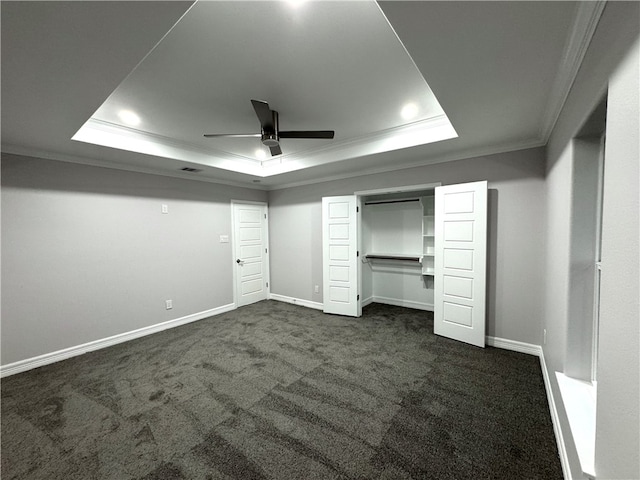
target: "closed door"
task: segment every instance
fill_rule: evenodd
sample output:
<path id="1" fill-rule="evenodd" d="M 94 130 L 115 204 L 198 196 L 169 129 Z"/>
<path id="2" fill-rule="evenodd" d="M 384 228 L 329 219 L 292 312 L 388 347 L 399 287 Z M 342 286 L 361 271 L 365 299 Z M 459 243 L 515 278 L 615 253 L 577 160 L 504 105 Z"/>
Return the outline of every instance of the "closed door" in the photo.
<path id="1" fill-rule="evenodd" d="M 486 264 L 487 216 L 487 181 L 444 186 L 435 188 L 435 239 L 434 312 L 434 333 L 481 347 L 485 347 Z"/>
<path id="2" fill-rule="evenodd" d="M 322 199 L 323 257 L 323 289 L 324 301 L 323 312 L 328 313 L 352 316 L 361 316 L 361 305 L 359 301 L 357 248 L 358 206 L 356 196 L 326 197 Z"/>
<path id="3" fill-rule="evenodd" d="M 236 306 L 247 305 L 268 298 L 268 242 L 267 219 L 267 204 L 255 203 L 246 203 L 234 202 L 232 206 L 234 231 L 234 257 Z"/>

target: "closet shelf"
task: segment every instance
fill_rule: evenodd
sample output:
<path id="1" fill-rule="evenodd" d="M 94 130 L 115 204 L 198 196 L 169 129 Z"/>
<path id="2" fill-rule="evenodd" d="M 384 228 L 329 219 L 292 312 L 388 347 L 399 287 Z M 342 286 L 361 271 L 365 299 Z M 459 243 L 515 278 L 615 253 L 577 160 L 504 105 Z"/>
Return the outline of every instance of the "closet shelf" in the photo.
<path id="1" fill-rule="evenodd" d="M 389 253 L 370 253 L 365 255 L 365 258 L 375 260 L 393 260 L 404 261 L 421 262 L 422 258 L 422 255 L 403 254 Z"/>

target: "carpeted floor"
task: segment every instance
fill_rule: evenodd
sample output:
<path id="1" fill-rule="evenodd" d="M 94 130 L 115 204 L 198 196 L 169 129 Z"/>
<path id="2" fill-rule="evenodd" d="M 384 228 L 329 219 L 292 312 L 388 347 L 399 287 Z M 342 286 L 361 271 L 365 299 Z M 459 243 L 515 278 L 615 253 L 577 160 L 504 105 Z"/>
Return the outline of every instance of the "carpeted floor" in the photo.
<path id="1" fill-rule="evenodd" d="M 235 311 L 4 379 L 2 383 L 2 479 L 210 479 L 308 479 L 562 479 L 561 470 L 538 358 L 494 348 L 480 349 L 434 335 L 431 313 L 377 304 L 367 306 L 359 319 L 332 316 L 291 304 L 264 301 Z"/>

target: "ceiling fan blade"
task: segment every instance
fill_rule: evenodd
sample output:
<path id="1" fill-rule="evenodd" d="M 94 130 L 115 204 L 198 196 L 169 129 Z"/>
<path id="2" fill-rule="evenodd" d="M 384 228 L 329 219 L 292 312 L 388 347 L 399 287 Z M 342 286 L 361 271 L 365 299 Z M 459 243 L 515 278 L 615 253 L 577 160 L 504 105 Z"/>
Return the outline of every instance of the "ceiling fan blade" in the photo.
<path id="1" fill-rule="evenodd" d="M 279 131 L 279 138 L 287 138 L 310 139 L 334 139 L 335 131 L 325 130 L 327 131 Z"/>
<path id="2" fill-rule="evenodd" d="M 259 134 L 204 134 L 203 136 L 207 138 L 227 137 L 228 138 L 260 138 L 261 134 L 257 133 Z"/>
<path id="3" fill-rule="evenodd" d="M 270 149 L 271 155 L 274 156 L 282 154 L 282 151 L 279 145 L 274 146 L 269 147 Z"/>
<path id="4" fill-rule="evenodd" d="M 275 132 L 273 116 L 273 112 L 270 108 L 267 102 L 252 99 L 251 102 L 258 118 L 260 122 L 262 129 L 269 132 Z"/>

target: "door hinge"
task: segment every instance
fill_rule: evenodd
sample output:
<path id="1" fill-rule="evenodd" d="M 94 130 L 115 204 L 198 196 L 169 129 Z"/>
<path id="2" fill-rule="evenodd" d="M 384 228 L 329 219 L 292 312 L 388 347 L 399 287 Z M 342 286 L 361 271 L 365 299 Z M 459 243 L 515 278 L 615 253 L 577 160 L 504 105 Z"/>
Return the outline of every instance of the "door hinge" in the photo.
<path id="1" fill-rule="evenodd" d="M 359 206 L 356 207 L 356 212 L 359 213 Z"/>
<path id="2" fill-rule="evenodd" d="M 358 293 L 357 298 L 358 302 L 360 300 L 360 296 Z"/>
<path id="3" fill-rule="evenodd" d="M 268 289 L 269 285 L 268 282 L 266 282 L 266 286 Z"/>
<path id="4" fill-rule="evenodd" d="M 265 253 L 268 253 L 268 251 L 266 247 L 265 249 Z"/>
<path id="5" fill-rule="evenodd" d="M 359 251 L 357 251 L 357 257 L 359 257 Z"/>
<path id="6" fill-rule="evenodd" d="M 267 218 L 267 214 L 265 212 L 264 216 L 265 220 Z"/>

